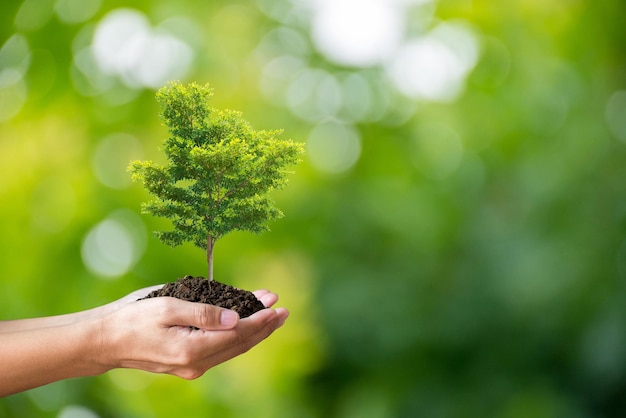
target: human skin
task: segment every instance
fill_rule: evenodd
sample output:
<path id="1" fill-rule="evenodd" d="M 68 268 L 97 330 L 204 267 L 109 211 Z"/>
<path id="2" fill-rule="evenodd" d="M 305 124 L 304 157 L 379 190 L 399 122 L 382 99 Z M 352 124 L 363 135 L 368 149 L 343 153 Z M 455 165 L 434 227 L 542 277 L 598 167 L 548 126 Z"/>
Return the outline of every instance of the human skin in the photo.
<path id="1" fill-rule="evenodd" d="M 271 308 L 279 297 L 266 289 L 254 292 L 267 308 L 260 311 L 247 318 L 240 319 L 236 312 L 211 305 L 189 302 L 169 297 L 153 298 L 137 301 L 159 285 L 134 292 L 112 303 L 88 310 L 64 315 L 8 321 L 0 321 L 0 397 L 12 394 L 64 379 L 102 374 L 114 368 L 132 368 L 157 373 L 171 374 L 186 379 L 198 378 L 211 368 L 249 350 L 283 325 L 289 314 L 285 308 Z"/>

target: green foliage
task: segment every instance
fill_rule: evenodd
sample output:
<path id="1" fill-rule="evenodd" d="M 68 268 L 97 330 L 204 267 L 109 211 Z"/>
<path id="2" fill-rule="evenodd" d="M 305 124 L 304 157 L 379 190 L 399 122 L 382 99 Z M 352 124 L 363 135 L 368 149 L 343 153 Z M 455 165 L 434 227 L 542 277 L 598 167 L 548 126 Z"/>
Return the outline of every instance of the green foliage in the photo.
<path id="1" fill-rule="evenodd" d="M 130 167 L 133 180 L 140 182 L 157 198 L 142 205 L 142 212 L 171 219 L 174 229 L 170 231 L 160 231 L 155 234 L 166 244 L 176 246 L 188 241 L 206 250 L 209 267 L 209 279 L 212 279 L 212 254 L 215 241 L 232 231 L 237 230 L 259 233 L 269 229 L 268 223 L 283 216 L 269 195 L 272 190 L 283 187 L 287 183 L 288 167 L 297 164 L 303 149 L 302 145 L 289 140 L 278 140 L 281 131 L 258 131 L 253 129 L 240 112 L 210 108 L 208 103 L 213 93 L 208 84 L 203 86 L 193 83 L 184 85 L 179 82 L 173 82 L 157 92 L 156 98 L 162 109 L 161 116 L 171 135 L 165 142 L 164 150 L 169 164 L 162 166 L 150 161 L 133 161 Z"/>

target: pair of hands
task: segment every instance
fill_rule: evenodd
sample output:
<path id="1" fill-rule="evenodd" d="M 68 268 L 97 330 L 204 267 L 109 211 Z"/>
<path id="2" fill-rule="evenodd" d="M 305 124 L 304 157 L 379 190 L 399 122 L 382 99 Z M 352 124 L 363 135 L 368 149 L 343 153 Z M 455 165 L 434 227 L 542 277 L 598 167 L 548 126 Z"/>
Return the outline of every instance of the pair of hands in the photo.
<path id="1" fill-rule="evenodd" d="M 175 298 L 164 297 L 136 300 L 161 286 L 156 286 L 136 291 L 102 308 L 106 313 L 100 317 L 102 343 L 102 363 L 106 369 L 119 367 L 140 369 L 151 372 L 172 374 L 185 379 L 195 379 L 211 368 L 249 350 L 283 325 L 289 314 L 285 308 L 270 309 L 279 300 L 277 295 L 267 290 L 254 291 L 255 296 L 268 308 L 260 311 L 247 318 L 240 319 L 236 312 L 211 305 L 183 301 Z"/>
<path id="2" fill-rule="evenodd" d="M 186 379 L 197 378 L 213 367 L 249 350 L 283 325 L 289 314 L 285 308 L 271 309 L 278 299 L 278 295 L 266 290 L 253 292 L 267 308 L 243 320 L 233 311 L 206 304 L 188 302 L 169 297 L 161 297 L 139 300 L 159 285 L 134 292 L 112 303 L 88 310 L 58 316 L 0 321 L 0 397 L 68 378 L 101 374 L 115 368 L 133 368 L 156 373 L 167 373 Z"/>

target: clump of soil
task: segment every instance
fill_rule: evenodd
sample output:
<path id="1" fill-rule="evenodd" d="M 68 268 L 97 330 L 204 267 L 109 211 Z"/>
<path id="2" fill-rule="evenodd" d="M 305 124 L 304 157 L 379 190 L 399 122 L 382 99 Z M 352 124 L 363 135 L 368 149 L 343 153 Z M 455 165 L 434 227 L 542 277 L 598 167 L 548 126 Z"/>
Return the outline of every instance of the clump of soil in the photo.
<path id="1" fill-rule="evenodd" d="M 241 318 L 247 317 L 266 307 L 256 298 L 252 292 L 234 287 L 214 280 L 210 281 L 202 277 L 193 277 L 188 275 L 173 282 L 167 283 L 162 288 L 152 292 L 142 299 L 166 296 L 175 297 L 186 301 L 206 303 L 236 311 Z"/>

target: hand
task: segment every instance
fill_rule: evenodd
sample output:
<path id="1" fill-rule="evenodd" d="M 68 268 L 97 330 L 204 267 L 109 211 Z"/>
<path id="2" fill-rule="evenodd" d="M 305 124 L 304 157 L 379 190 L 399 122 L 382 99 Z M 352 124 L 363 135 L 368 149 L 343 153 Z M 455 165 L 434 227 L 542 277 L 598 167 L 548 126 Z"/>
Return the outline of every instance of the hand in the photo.
<path id="1" fill-rule="evenodd" d="M 131 367 L 153 372 L 173 374 L 188 379 L 197 378 L 212 367 L 247 351 L 283 325 L 289 314 L 285 308 L 271 309 L 279 296 L 266 290 L 254 292 L 267 308 L 241 320 L 235 312 L 210 305 L 188 302 L 168 297 L 160 297 L 136 301 L 157 286 L 134 292 L 112 303 L 85 311 L 50 317 L 0 321 L 0 377 L 0 397 L 68 378 L 100 374 L 117 367 Z"/>
<path id="2" fill-rule="evenodd" d="M 101 318 L 102 336 L 101 344 L 102 362 L 107 369 L 118 367 L 135 368 L 152 372 L 172 374 L 187 379 L 193 379 L 199 377 L 212 367 L 247 351 L 267 337 L 284 323 L 290 313 L 284 308 L 274 309 L 270 308 L 278 299 L 277 295 L 266 290 L 260 290 L 253 293 L 269 308 L 260 311 L 245 319 L 240 319 L 236 312 L 211 305 L 188 302 L 168 297 L 153 298 L 125 304 L 127 297 L 115 302 L 120 308 Z"/>

